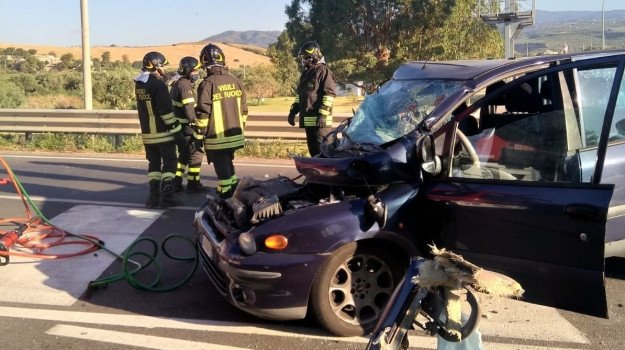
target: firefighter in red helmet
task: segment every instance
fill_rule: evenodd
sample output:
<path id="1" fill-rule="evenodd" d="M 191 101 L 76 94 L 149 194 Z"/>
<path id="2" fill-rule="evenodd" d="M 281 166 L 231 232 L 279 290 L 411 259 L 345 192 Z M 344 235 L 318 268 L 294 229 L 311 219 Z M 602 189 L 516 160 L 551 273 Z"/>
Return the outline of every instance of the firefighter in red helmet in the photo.
<path id="1" fill-rule="evenodd" d="M 151 208 L 159 206 L 163 208 L 182 205 L 183 201 L 175 196 L 173 182 L 174 174 L 176 167 L 177 158 L 175 141 L 183 138 L 180 124 L 173 114 L 171 100 L 167 86 L 163 80 L 164 74 L 162 68 L 169 63 L 164 55 L 158 52 L 149 52 L 144 56 L 142 71 L 135 79 L 135 92 L 141 129 L 141 134 L 148 162 L 149 195 L 146 201 L 146 207 Z"/>
<path id="2" fill-rule="evenodd" d="M 230 73 L 226 65 L 225 54 L 217 45 L 207 44 L 200 53 L 200 62 L 207 72 L 207 76 L 199 85 L 197 94 L 198 102 L 196 109 L 197 120 L 196 124 L 204 129 L 204 146 L 208 161 L 213 163 L 218 180 L 217 191 L 220 197 L 225 198 L 231 197 L 238 182 L 233 163 L 235 150 L 244 147 L 244 129 L 248 112 L 245 93 L 242 82 L 236 77 Z"/>

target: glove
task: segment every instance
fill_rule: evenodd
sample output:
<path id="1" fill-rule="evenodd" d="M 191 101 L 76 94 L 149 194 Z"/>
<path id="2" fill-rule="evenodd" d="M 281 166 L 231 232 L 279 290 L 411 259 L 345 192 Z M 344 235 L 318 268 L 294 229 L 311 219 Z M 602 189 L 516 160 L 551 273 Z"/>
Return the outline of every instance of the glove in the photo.
<path id="1" fill-rule="evenodd" d="M 198 139 L 192 138 L 189 141 L 188 148 L 190 153 L 192 154 L 198 152 L 204 153 L 203 145 L 203 141 Z"/>
<path id="2" fill-rule="evenodd" d="M 175 143 L 180 144 L 182 144 L 186 142 L 184 134 L 182 131 L 178 131 L 178 132 L 173 133 L 173 135 Z"/>
<path id="3" fill-rule="evenodd" d="M 326 121 L 325 117 L 324 117 L 320 115 L 320 116 L 317 117 L 317 126 L 320 128 L 326 128 Z"/>
<path id="4" fill-rule="evenodd" d="M 291 113 L 293 112 L 289 113 L 288 118 L 288 122 L 291 126 L 295 126 L 295 113 Z"/>
<path id="5" fill-rule="evenodd" d="M 205 137 L 203 136 L 205 133 L 205 129 L 200 127 L 196 125 L 192 125 L 193 133 L 194 134 L 190 135 L 197 139 L 202 139 Z"/>

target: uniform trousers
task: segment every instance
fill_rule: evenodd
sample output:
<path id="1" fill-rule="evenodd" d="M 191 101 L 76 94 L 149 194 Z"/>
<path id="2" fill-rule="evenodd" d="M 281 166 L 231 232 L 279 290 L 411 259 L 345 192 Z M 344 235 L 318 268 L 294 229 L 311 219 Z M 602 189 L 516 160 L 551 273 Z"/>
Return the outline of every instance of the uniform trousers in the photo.
<path id="1" fill-rule="evenodd" d="M 177 164 L 177 159 L 176 144 L 172 141 L 168 142 L 155 144 L 144 144 L 145 151 L 148 162 L 148 176 L 150 180 L 173 179 Z"/>

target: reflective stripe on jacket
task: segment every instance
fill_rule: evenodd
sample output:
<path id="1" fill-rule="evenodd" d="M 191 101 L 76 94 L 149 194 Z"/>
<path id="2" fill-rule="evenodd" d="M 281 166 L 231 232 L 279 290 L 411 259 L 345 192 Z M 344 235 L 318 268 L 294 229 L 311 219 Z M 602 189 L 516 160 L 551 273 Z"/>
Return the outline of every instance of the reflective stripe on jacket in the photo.
<path id="1" fill-rule="evenodd" d="M 174 140 L 173 133 L 180 131 L 181 127 L 173 113 L 172 108 L 171 99 L 165 82 L 156 75 L 148 72 L 143 72 L 135 78 L 135 92 L 140 123 L 142 140 L 144 144 L 153 144 L 169 142 Z"/>
<path id="2" fill-rule="evenodd" d="M 226 67 L 215 66 L 210 68 L 208 76 L 203 80 L 198 88 L 198 101 L 196 109 L 197 120 L 196 125 L 201 126 L 206 125 L 204 144 L 206 150 L 238 149 L 244 146 L 244 136 L 243 132 L 248 112 L 246 101 L 246 95 L 240 80 L 230 73 Z"/>
<path id="3" fill-rule="evenodd" d="M 179 122 L 183 124 L 194 123 L 196 118 L 195 114 L 196 98 L 196 94 L 194 85 L 187 77 L 180 77 L 172 86 L 170 92 L 173 108 L 174 115 L 175 115 Z"/>

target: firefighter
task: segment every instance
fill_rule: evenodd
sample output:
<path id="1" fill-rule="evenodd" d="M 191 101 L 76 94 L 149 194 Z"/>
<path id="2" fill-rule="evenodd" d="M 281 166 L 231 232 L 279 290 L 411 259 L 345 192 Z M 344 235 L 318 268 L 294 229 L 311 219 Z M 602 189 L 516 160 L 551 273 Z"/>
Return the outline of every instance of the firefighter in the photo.
<path id="1" fill-rule="evenodd" d="M 183 190 L 183 176 L 187 171 L 187 192 L 194 193 L 206 192 L 207 188 L 202 185 L 200 181 L 200 176 L 201 164 L 204 156 L 203 143 L 203 135 L 195 124 L 196 118 L 195 114 L 196 98 L 195 83 L 199 78 L 200 63 L 196 58 L 188 56 L 181 59 L 178 70 L 179 77 L 173 84 L 170 91 L 174 114 L 182 127 L 184 139 L 177 144 L 178 152 L 178 160 L 177 167 L 174 179 L 174 185 L 177 191 Z"/>
<path id="2" fill-rule="evenodd" d="M 207 44 L 200 53 L 200 62 L 207 72 L 207 76 L 200 84 L 198 88 L 198 103 L 196 109 L 196 125 L 203 128 L 205 133 L 204 146 L 209 165 L 212 161 L 218 179 L 217 192 L 221 198 L 229 198 L 233 193 L 238 181 L 233 163 L 235 150 L 244 147 L 244 129 L 248 112 L 246 101 L 246 95 L 240 80 L 230 73 L 226 65 L 224 52 L 217 46 L 213 44 Z"/>
<path id="3" fill-rule="evenodd" d="M 154 208 L 160 205 L 162 208 L 183 205 L 183 201 L 175 196 L 174 191 L 173 181 L 177 158 L 175 141 L 184 138 L 181 131 L 181 126 L 173 114 L 171 99 L 166 85 L 163 79 L 164 74 L 162 67 L 169 63 L 164 55 L 158 52 L 149 52 L 144 56 L 142 71 L 135 79 L 135 91 L 138 111 L 141 128 L 141 134 L 148 162 L 149 195 L 146 201 L 146 207 Z"/>
<path id="4" fill-rule="evenodd" d="M 295 100 L 290 109 L 288 117 L 288 122 L 291 126 L 295 126 L 295 118 L 299 113 L 299 127 L 305 129 L 309 153 L 312 158 L 320 153 L 320 145 L 327 133 L 332 129 L 332 108 L 335 95 L 335 78 L 331 70 L 326 66 L 324 58 L 317 43 L 312 40 L 303 44 L 299 50 L 298 55 L 304 70 L 300 77 Z"/>

